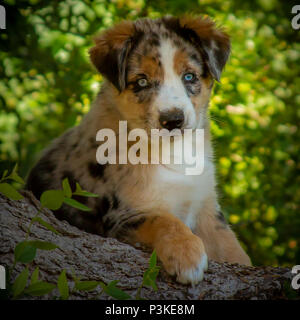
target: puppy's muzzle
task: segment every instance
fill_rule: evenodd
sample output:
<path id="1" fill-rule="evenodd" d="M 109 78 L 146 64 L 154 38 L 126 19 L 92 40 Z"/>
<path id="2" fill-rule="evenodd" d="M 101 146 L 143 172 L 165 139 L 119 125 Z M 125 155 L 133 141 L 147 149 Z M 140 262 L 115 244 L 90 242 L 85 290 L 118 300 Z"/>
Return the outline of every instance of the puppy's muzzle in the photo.
<path id="1" fill-rule="evenodd" d="M 165 111 L 160 113 L 159 121 L 163 129 L 164 128 L 165 128 L 169 130 L 177 129 L 181 129 L 184 123 L 184 114 L 182 110 L 176 108 L 171 110 Z"/>

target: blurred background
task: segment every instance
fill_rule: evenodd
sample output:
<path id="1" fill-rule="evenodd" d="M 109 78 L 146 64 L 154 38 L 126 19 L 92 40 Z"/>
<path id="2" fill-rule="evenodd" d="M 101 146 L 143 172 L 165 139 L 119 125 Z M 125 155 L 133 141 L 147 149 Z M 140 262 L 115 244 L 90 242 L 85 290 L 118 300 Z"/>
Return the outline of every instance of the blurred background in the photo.
<path id="1" fill-rule="evenodd" d="M 239 236 L 240 241 L 256 265 L 271 265 L 292 266 L 300 263 L 300 176 L 299 147 L 300 91 L 300 31 L 293 30 L 291 26 L 293 2 L 276 0 L 231 1 L 227 0 L 176 0 L 172 1 L 160 0 L 94 0 L 41 1 L 5 0 L 0 3 L 6 8 L 7 20 L 6 30 L 0 30 L 0 174 L 6 169 L 10 169 L 18 162 L 21 176 L 25 177 L 42 149 L 68 128 L 79 123 L 82 117 L 89 109 L 91 103 L 99 89 L 102 79 L 90 65 L 87 52 L 92 43 L 92 36 L 99 31 L 123 19 L 135 19 L 139 17 L 155 18 L 165 14 L 179 15 L 183 13 L 206 14 L 216 20 L 219 25 L 223 25 L 232 38 L 232 53 L 220 83 L 215 85 L 210 111 L 212 130 L 216 153 L 216 162 L 219 187 L 220 201 L 227 219 Z"/>

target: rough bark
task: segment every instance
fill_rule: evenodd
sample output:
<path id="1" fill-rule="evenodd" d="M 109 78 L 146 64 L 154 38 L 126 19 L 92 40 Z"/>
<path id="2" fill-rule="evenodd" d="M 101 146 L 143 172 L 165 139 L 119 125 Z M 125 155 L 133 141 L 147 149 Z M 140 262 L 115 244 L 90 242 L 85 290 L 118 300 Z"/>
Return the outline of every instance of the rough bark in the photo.
<path id="1" fill-rule="evenodd" d="M 56 235 L 37 223 L 33 224 L 30 239 L 50 241 L 56 244 L 60 247 L 52 251 L 39 250 L 35 259 L 30 265 L 31 272 L 38 265 L 40 270 L 40 279 L 55 283 L 62 269 L 66 269 L 68 278 L 72 282 L 72 270 L 83 280 L 100 280 L 106 283 L 113 280 L 119 280 L 119 287 L 134 297 L 142 281 L 143 273 L 147 269 L 150 253 L 117 241 L 111 238 L 106 238 L 84 232 L 70 225 L 66 222 L 57 220 L 51 211 L 45 209 L 39 216 L 52 225 L 61 235 Z M 191 299 L 195 300 L 202 299 L 276 299 L 285 298 L 284 289 L 284 282 L 290 283 L 292 276 L 289 269 L 270 267 L 247 267 L 229 263 L 220 264 L 210 260 L 208 269 L 202 282 L 195 287 L 178 284 L 161 269 L 157 280 L 158 292 L 146 287 L 141 290 L 141 297 L 148 299 Z M 26 199 L 19 201 L 12 201 L 0 195 L 0 264 L 10 267 L 13 263 L 14 249 L 18 242 L 23 241 L 31 218 L 36 215 L 39 202 L 26 192 Z M 94 299 L 99 292 L 95 291 L 88 292 L 73 292 L 70 299 Z M 12 275 L 13 280 L 22 269 L 24 265 L 18 263 Z M 100 299 L 111 299 L 107 294 L 102 294 Z"/>

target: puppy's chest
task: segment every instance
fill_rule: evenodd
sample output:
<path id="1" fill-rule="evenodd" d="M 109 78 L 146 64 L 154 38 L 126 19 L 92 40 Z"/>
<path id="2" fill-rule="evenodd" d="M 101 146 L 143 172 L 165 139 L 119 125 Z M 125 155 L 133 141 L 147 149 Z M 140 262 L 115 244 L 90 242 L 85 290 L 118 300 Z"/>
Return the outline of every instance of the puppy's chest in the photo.
<path id="1" fill-rule="evenodd" d="M 198 214 L 200 214 L 204 201 L 214 193 L 214 171 L 213 164 L 207 161 L 203 173 L 200 175 L 185 175 L 181 168 L 176 171 L 176 166 L 171 168 L 160 166 L 157 169 L 153 181 L 152 186 L 154 193 L 161 203 L 163 207 L 167 207 L 170 212 L 183 221 L 186 225 L 192 229 L 195 225 Z"/>

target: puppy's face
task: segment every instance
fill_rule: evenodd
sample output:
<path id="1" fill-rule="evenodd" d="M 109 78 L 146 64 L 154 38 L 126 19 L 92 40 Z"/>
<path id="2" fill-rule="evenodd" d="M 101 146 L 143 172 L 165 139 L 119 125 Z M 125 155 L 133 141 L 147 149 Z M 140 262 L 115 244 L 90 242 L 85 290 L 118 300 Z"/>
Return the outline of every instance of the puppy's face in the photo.
<path id="1" fill-rule="evenodd" d="M 157 129 L 165 128 L 169 130 L 178 129 L 190 129 L 203 128 L 205 121 L 205 116 L 214 77 L 217 81 L 228 57 L 230 44 L 227 36 L 215 28 L 213 22 L 207 19 L 175 18 L 168 17 L 156 20 L 142 19 L 135 22 L 124 22 L 103 34 L 96 40 L 96 46 L 90 50 L 91 59 L 100 72 L 104 74 L 115 87 L 115 106 L 122 116 L 122 120 L 127 120 L 130 128 Z"/>

